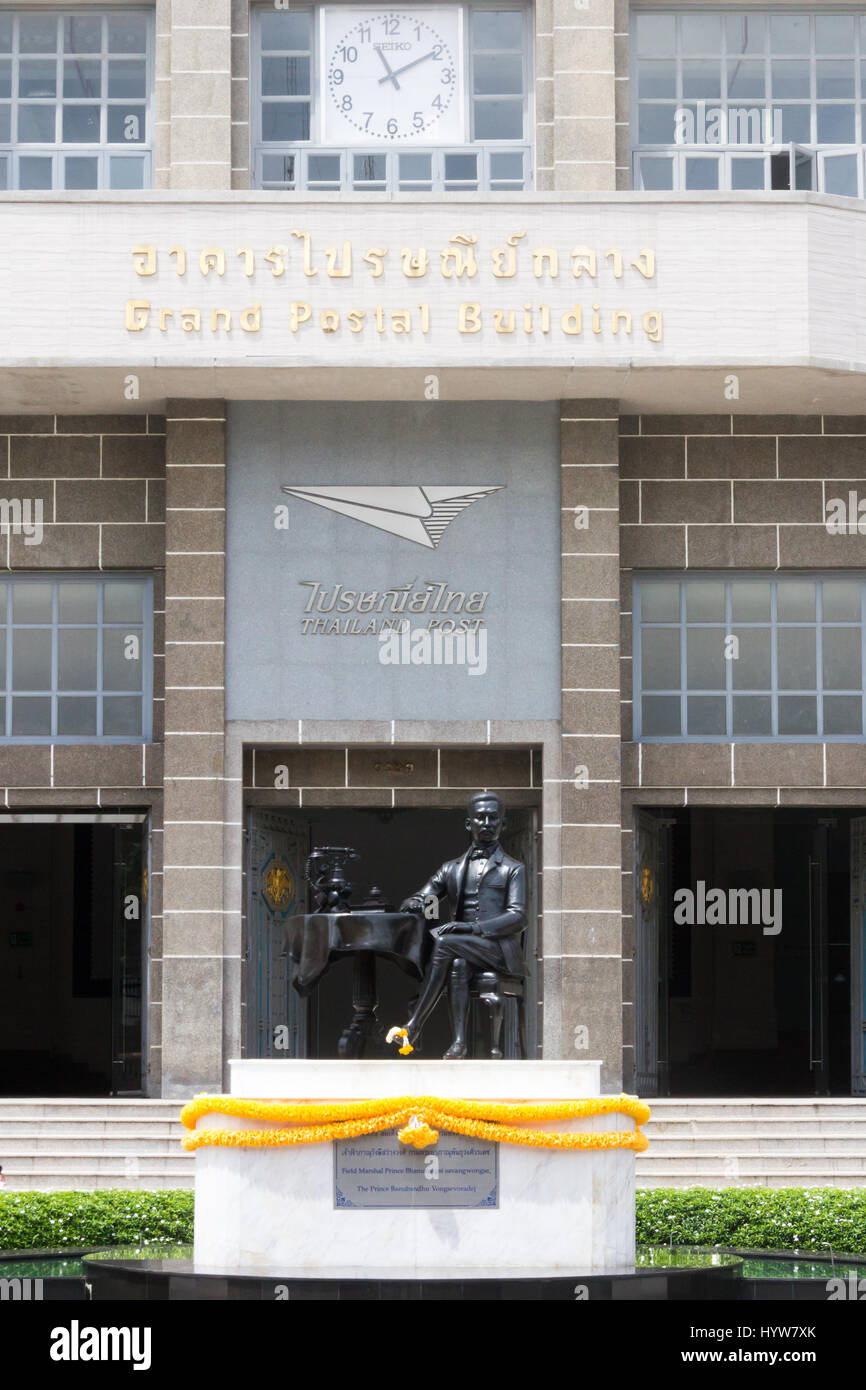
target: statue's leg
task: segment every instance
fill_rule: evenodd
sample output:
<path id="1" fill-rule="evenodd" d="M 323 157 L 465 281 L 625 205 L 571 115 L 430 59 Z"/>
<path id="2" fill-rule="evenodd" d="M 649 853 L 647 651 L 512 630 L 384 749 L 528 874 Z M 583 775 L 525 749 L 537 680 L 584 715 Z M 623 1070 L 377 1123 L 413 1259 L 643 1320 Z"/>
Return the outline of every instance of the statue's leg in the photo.
<path id="1" fill-rule="evenodd" d="M 413 1013 L 406 1025 L 409 1043 L 415 1043 L 421 1030 L 446 986 L 452 961 L 452 954 L 438 943 L 434 950 L 429 971 Z"/>
<path id="2" fill-rule="evenodd" d="M 467 1054 L 466 1034 L 470 997 L 470 965 L 465 959 L 457 959 L 452 964 L 449 986 L 449 1007 L 452 1031 L 452 1043 L 444 1055 L 444 1059 L 454 1059 L 465 1058 Z"/>

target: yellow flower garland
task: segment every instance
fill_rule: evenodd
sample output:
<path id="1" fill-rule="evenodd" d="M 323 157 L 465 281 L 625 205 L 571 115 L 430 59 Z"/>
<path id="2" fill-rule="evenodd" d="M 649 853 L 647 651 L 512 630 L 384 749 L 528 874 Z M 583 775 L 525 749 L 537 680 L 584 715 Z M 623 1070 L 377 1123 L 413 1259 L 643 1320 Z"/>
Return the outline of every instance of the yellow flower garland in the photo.
<path id="1" fill-rule="evenodd" d="M 649 1142 L 639 1127 L 650 1118 L 649 1107 L 635 1097 L 624 1096 L 568 1101 L 512 1102 L 443 1099 L 431 1096 L 408 1096 L 366 1101 L 298 1102 L 199 1095 L 182 1109 L 182 1124 L 195 1132 L 183 1138 L 183 1147 L 189 1151 L 208 1146 L 276 1147 L 349 1139 L 398 1127 L 400 1141 L 421 1149 L 437 1142 L 438 1127 L 461 1135 L 530 1147 L 561 1149 L 631 1149 L 641 1153 Z M 616 1131 L 599 1133 L 555 1132 L 515 1127 L 517 1121 L 580 1118 L 613 1113 L 627 1114 L 636 1121 L 636 1131 Z M 211 1112 L 292 1125 L 292 1128 L 253 1130 L 194 1129 L 198 1117 Z"/>

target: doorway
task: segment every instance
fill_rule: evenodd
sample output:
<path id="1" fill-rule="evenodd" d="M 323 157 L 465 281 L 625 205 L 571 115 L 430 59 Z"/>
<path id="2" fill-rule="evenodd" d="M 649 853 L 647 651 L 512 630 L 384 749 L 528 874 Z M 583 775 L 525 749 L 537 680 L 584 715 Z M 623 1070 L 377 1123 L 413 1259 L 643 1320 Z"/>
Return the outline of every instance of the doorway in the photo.
<path id="1" fill-rule="evenodd" d="M 865 816 L 849 810 L 672 808 L 636 812 L 636 1085 L 641 1093 L 679 1096 L 850 1095 L 863 1085 L 862 904 L 857 894 L 863 881 Z"/>
<path id="2" fill-rule="evenodd" d="M 352 1016 L 353 961 L 335 960 L 307 999 L 301 999 L 292 986 L 283 923 L 287 916 L 308 911 L 309 897 L 303 877 L 306 855 L 317 845 L 351 845 L 361 857 L 352 866 L 353 904 L 358 906 L 375 887 L 395 909 L 406 896 L 418 890 L 440 864 L 461 854 L 466 847 L 465 810 L 414 808 L 318 808 L 290 814 L 252 806 L 247 811 L 245 1040 L 247 1056 L 337 1058 L 339 1038 Z M 528 892 L 525 956 L 531 973 L 526 983 L 527 1055 L 535 1056 L 536 940 L 537 903 L 536 810 L 527 808 L 510 808 L 502 844 L 506 851 L 526 864 Z M 378 1017 L 386 1027 L 406 1021 L 420 982 L 388 960 L 377 960 Z M 441 1058 L 450 1041 L 446 999 L 441 999 L 425 1027 L 419 1057 Z M 278 905 L 266 890 L 267 875 L 274 867 L 285 867 L 285 894 Z M 516 1025 L 509 1018 L 504 1043 L 505 1053 L 517 1055 Z M 395 1049 L 370 1043 L 364 1054 L 367 1058 L 392 1057 Z M 472 1017 L 476 1049 L 481 1043 L 481 1017 Z"/>
<path id="3" fill-rule="evenodd" d="M 147 839 L 145 814 L 32 814 L 0 818 L 0 1094 L 7 1096 L 80 1096 L 141 1095 L 143 1087 L 142 987 L 147 915 Z"/>

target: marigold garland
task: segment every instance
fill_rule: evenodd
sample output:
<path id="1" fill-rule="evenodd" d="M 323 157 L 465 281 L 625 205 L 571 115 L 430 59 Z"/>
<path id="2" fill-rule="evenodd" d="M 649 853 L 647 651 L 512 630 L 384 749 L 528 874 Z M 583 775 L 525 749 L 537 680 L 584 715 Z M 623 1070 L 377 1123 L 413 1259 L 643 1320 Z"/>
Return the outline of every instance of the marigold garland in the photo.
<path id="1" fill-rule="evenodd" d="M 641 1153 L 649 1142 L 639 1127 L 650 1118 L 649 1107 L 635 1097 L 626 1096 L 567 1101 L 514 1102 L 445 1099 L 431 1096 L 406 1096 L 375 1100 L 308 1102 L 245 1099 L 236 1097 L 199 1095 L 182 1109 L 181 1120 L 188 1129 L 195 1130 L 196 1119 L 205 1114 L 218 1113 L 286 1124 L 292 1128 L 252 1130 L 205 1129 L 186 1136 L 181 1142 L 187 1151 L 208 1146 L 268 1147 L 287 1146 L 354 1138 L 398 1127 L 400 1141 L 422 1149 L 438 1140 L 437 1128 L 470 1137 L 533 1147 L 560 1149 L 631 1149 Z M 595 1116 L 613 1113 L 627 1114 L 636 1121 L 636 1130 L 597 1133 L 555 1132 L 517 1127 L 515 1122 L 525 1120 L 545 1121 Z"/>

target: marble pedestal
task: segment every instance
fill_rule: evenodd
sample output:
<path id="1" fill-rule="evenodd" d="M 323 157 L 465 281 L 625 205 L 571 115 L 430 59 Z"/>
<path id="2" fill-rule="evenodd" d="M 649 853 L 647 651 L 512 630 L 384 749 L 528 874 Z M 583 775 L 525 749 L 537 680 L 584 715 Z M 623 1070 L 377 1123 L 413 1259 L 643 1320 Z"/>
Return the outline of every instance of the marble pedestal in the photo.
<path id="1" fill-rule="evenodd" d="M 330 1143 L 285 1148 L 201 1147 L 195 1155 L 195 1262 L 200 1267 L 294 1274 L 450 1278 L 465 1275 L 621 1271 L 634 1266 L 634 1153 L 630 1150 L 559 1151 L 498 1144 L 498 1203 L 480 1208 L 395 1206 L 347 1209 L 336 1200 L 334 1146 Z M 306 1100 L 374 1099 L 412 1094 L 453 1098 L 521 1101 L 588 1098 L 599 1095 L 600 1062 L 530 1061 L 238 1061 L 230 1063 L 232 1096 Z M 634 1130 L 632 1118 L 616 1114 L 530 1125 L 560 1130 Z M 198 1118 L 197 1128 L 269 1128 L 266 1123 L 209 1113 Z"/>

